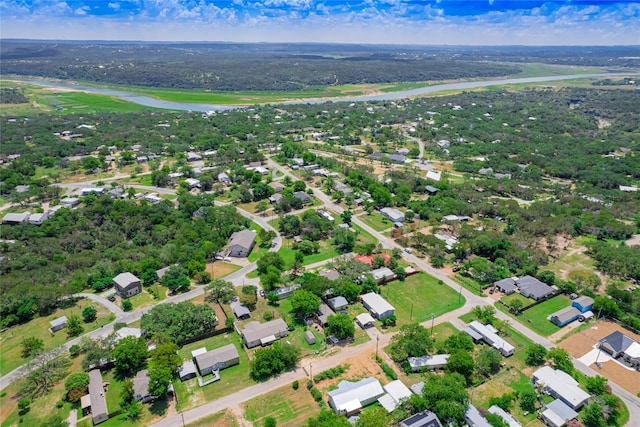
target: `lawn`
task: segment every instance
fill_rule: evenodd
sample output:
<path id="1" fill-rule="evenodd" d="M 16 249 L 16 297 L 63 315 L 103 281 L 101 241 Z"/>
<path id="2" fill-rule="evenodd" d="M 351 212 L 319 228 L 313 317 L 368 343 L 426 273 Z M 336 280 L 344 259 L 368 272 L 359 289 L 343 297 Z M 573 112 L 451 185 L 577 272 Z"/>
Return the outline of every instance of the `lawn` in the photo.
<path id="1" fill-rule="evenodd" d="M 465 305 L 465 299 L 460 294 L 444 284 L 440 284 L 438 280 L 424 273 L 420 273 L 406 278 L 405 282 L 397 281 L 391 282 L 381 288 L 381 295 L 394 306 L 399 326 L 410 323 L 421 323 L 431 319 L 432 313 L 436 317 Z"/>
<path id="2" fill-rule="evenodd" d="M 286 427 L 287 426 L 296 427 L 301 425 L 310 417 L 317 415 L 320 411 L 319 405 L 313 400 L 311 394 L 302 383 L 298 390 L 294 390 L 290 384 L 275 390 L 268 394 L 257 397 L 243 404 L 244 416 L 248 421 L 252 422 L 254 426 L 259 426 L 263 425 L 263 419 L 267 417 L 272 417 L 276 419 L 278 426 Z"/>
<path id="3" fill-rule="evenodd" d="M 197 381 L 198 380 L 194 378 L 184 382 L 174 381 L 174 386 L 178 399 L 180 410 L 187 410 L 203 403 L 217 399 L 223 396 L 228 395 L 255 384 L 255 383 L 249 376 L 250 366 L 247 354 L 239 336 L 235 333 L 222 334 L 186 345 L 180 349 L 178 353 L 183 360 L 191 359 L 191 351 L 203 347 L 209 350 L 215 349 L 231 343 L 235 345 L 239 353 L 240 359 L 239 364 L 225 369 L 220 372 L 220 380 L 200 388 Z"/>
<path id="4" fill-rule="evenodd" d="M 393 223 L 387 218 L 383 216 L 377 212 L 374 212 L 370 215 L 367 214 L 358 216 L 357 218 L 374 229 L 375 230 L 380 232 L 388 229 L 393 226 Z"/>
<path id="5" fill-rule="evenodd" d="M 303 265 L 307 265 L 333 258 L 340 255 L 328 240 L 319 241 L 320 247 L 319 252 L 304 256 Z M 293 248 L 294 242 L 292 239 L 284 239 L 283 244 L 278 253 L 284 261 L 286 269 L 294 262 L 296 249 Z"/>
<path id="6" fill-rule="evenodd" d="M 141 293 L 128 298 L 128 299 L 133 305 L 133 310 L 137 310 L 141 308 L 147 307 L 156 303 L 156 301 L 152 295 L 143 288 Z M 166 288 L 162 290 L 162 286 L 158 288 L 160 294 L 166 291 Z"/>
<path id="7" fill-rule="evenodd" d="M 510 305 L 512 301 L 518 300 L 522 303 L 522 307 L 526 307 L 536 301 L 532 299 L 525 297 L 519 293 L 514 293 L 508 296 L 504 296 L 499 300 L 508 306 Z"/>
<path id="8" fill-rule="evenodd" d="M 487 295 L 482 292 L 482 288 L 480 284 L 473 279 L 469 277 L 464 276 L 459 273 L 455 275 L 455 281 L 460 284 L 466 289 L 482 297 L 487 297 Z"/>
<path id="9" fill-rule="evenodd" d="M 547 319 L 553 313 L 571 305 L 571 301 L 567 295 L 558 295 L 533 307 L 525 311 L 516 319 L 531 329 L 543 336 L 548 336 L 560 330 L 560 328 Z"/>
<path id="10" fill-rule="evenodd" d="M 220 412 L 207 416 L 196 421 L 192 423 L 187 424 L 188 427 L 206 427 L 210 426 L 223 427 L 241 427 L 237 419 L 230 410 L 225 410 Z"/>
<path id="11" fill-rule="evenodd" d="M 65 329 L 53 333 L 49 332 L 50 321 L 61 316 L 69 316 L 72 314 L 78 315 L 82 319 L 82 311 L 84 307 L 91 305 L 97 310 L 97 320 L 91 323 L 81 323 L 84 329 L 84 333 L 94 330 L 111 322 L 115 319 L 108 310 L 101 305 L 85 299 L 81 299 L 75 306 L 63 309 L 59 309 L 49 316 L 35 318 L 27 323 L 10 328 L 0 333 L 0 343 L 2 350 L 0 353 L 0 375 L 4 375 L 25 363 L 27 359 L 22 359 L 20 355 L 22 346 L 21 347 L 22 337 L 35 337 L 43 340 L 45 349 L 51 349 L 59 346 L 70 340 Z"/>
<path id="12" fill-rule="evenodd" d="M 212 280 L 222 278 L 242 268 L 241 266 L 234 264 L 226 262 L 221 261 L 217 261 L 212 263 L 208 263 L 206 267 L 206 271 L 211 274 Z"/>

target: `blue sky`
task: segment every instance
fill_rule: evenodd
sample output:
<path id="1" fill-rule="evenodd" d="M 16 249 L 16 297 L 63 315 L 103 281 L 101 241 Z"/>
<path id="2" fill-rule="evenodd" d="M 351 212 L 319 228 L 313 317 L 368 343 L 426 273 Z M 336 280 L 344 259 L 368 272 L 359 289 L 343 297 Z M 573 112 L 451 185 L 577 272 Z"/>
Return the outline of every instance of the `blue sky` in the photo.
<path id="1" fill-rule="evenodd" d="M 0 0 L 0 38 L 18 38 L 119 40 L 204 41 L 275 42 L 332 42 L 355 43 L 485 45 L 640 45 L 640 2 L 605 0 L 532 1 L 526 0 L 368 0 L 337 1 L 333 0 L 24 0 Z"/>

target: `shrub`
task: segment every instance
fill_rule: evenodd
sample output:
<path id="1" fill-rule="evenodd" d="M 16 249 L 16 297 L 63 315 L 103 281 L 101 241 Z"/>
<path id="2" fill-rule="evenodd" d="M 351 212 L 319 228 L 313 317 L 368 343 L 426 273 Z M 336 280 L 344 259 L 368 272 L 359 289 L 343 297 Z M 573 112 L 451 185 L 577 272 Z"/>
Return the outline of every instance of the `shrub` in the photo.
<path id="1" fill-rule="evenodd" d="M 309 391 L 312 387 L 313 389 L 314 384 L 312 380 L 308 380 L 307 383 L 307 389 L 309 389 Z"/>
<path id="2" fill-rule="evenodd" d="M 125 301 L 122 301 L 122 307 L 123 311 L 127 312 L 132 310 L 133 309 L 133 305 L 131 301 L 127 300 L 123 300 Z"/>
<path id="3" fill-rule="evenodd" d="M 330 379 L 335 378 L 341 375 L 349 369 L 349 365 L 338 365 L 338 366 L 322 372 L 314 376 L 313 381 L 317 383 L 325 379 Z"/>
<path id="4" fill-rule="evenodd" d="M 396 373 L 388 364 L 384 363 L 381 366 L 382 369 L 385 374 L 392 380 L 397 380 L 397 378 L 398 378 Z"/>
<path id="5" fill-rule="evenodd" d="M 294 390 L 298 390 L 299 386 L 299 382 L 300 381 L 296 380 L 292 383 L 292 387 Z"/>
<path id="6" fill-rule="evenodd" d="M 322 394 L 317 388 L 313 387 L 310 390 L 312 396 L 316 402 L 318 402 L 322 400 Z"/>
<path id="7" fill-rule="evenodd" d="M 18 407 L 20 410 L 24 410 L 29 407 L 31 402 L 30 401 L 29 399 L 20 399 L 18 403 Z"/>
<path id="8" fill-rule="evenodd" d="M 72 358 L 74 358 L 78 356 L 81 352 L 81 348 L 76 344 L 75 344 L 71 346 L 70 345 L 69 352 Z"/>

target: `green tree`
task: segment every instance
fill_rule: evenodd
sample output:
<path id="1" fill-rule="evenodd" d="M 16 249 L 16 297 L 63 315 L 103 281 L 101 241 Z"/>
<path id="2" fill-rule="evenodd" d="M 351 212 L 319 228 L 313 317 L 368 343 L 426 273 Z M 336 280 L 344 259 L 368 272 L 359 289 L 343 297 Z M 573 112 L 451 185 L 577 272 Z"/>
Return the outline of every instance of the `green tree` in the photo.
<path id="1" fill-rule="evenodd" d="M 548 350 L 547 355 L 547 359 L 553 362 L 555 368 L 559 369 L 571 375 L 573 372 L 574 368 L 571 356 L 569 354 L 564 348 L 555 347 Z"/>
<path id="2" fill-rule="evenodd" d="M 207 292 L 205 299 L 208 301 L 213 301 L 217 302 L 221 301 L 226 304 L 230 302 L 236 295 L 235 286 L 230 282 L 220 279 L 216 279 L 206 286 L 205 289 Z"/>
<path id="3" fill-rule="evenodd" d="M 534 344 L 526 348 L 526 357 L 525 361 L 528 366 L 538 366 L 542 365 L 545 361 L 547 356 L 547 351 L 545 347 L 540 344 Z"/>
<path id="4" fill-rule="evenodd" d="M 81 322 L 80 317 L 74 314 L 70 314 L 67 319 L 67 335 L 70 337 L 74 337 L 80 335 L 84 330 Z"/>
<path id="5" fill-rule="evenodd" d="M 310 417 L 304 427 L 352 427 L 346 417 L 339 415 L 331 410 L 323 410 L 315 417 Z"/>
<path id="6" fill-rule="evenodd" d="M 123 311 L 128 312 L 132 310 L 133 308 L 133 304 L 130 300 L 126 299 L 127 300 L 123 300 L 121 304 L 122 306 Z"/>
<path id="7" fill-rule="evenodd" d="M 444 345 L 446 351 L 451 352 L 458 349 L 470 352 L 474 349 L 473 341 L 467 333 L 463 332 L 459 332 L 450 336 L 445 340 Z"/>
<path id="8" fill-rule="evenodd" d="M 528 388 L 520 392 L 519 396 L 519 400 L 520 406 L 523 411 L 532 413 L 536 410 L 536 406 L 538 399 L 536 392 L 532 388 Z"/>
<path id="9" fill-rule="evenodd" d="M 350 210 L 344 210 L 341 214 L 341 218 L 343 222 L 344 223 L 350 225 L 351 225 L 353 214 Z"/>
<path id="10" fill-rule="evenodd" d="M 338 313 L 338 314 L 328 316 L 327 320 L 328 326 L 328 330 L 329 334 L 334 335 L 341 340 L 348 338 L 353 338 L 355 332 L 355 328 L 353 320 L 349 316 L 345 314 Z"/>
<path id="11" fill-rule="evenodd" d="M 305 318 L 312 315 L 319 309 L 321 302 L 320 298 L 314 294 L 303 289 L 297 289 L 289 298 L 293 312 L 299 316 Z"/>
<path id="12" fill-rule="evenodd" d="M 179 344 L 191 339 L 204 335 L 214 330 L 217 323 L 215 312 L 208 304 L 200 304 L 196 305 L 189 301 L 185 301 L 178 303 L 172 303 L 160 304 L 155 306 L 142 316 L 141 323 L 141 328 L 146 331 L 147 335 L 152 338 L 160 334 L 165 334 L 174 342 Z"/>
<path id="13" fill-rule="evenodd" d="M 446 369 L 450 372 L 457 373 L 461 375 L 465 378 L 467 386 L 471 384 L 473 380 L 473 375 L 475 368 L 473 357 L 465 351 L 461 350 L 454 350 L 450 355 L 447 361 Z"/>
<path id="14" fill-rule="evenodd" d="M 485 419 L 486 417 L 487 422 L 493 427 L 509 427 L 509 424 L 503 420 L 501 416 L 491 413 L 487 413 Z"/>
<path id="15" fill-rule="evenodd" d="M 83 395 L 87 395 L 87 387 L 89 383 L 90 379 L 88 374 L 84 372 L 78 372 L 70 375 L 65 381 L 65 389 L 67 393 L 67 400 L 73 403 L 79 402 Z"/>
<path id="16" fill-rule="evenodd" d="M 597 375 L 593 377 L 587 377 L 585 380 L 585 386 L 586 390 L 590 393 L 598 396 L 602 396 L 609 393 L 607 382 L 607 379 L 601 376 Z"/>
<path id="17" fill-rule="evenodd" d="M 263 427 L 276 427 L 277 425 L 276 419 L 272 417 L 265 417 L 263 421 Z"/>
<path id="18" fill-rule="evenodd" d="M 355 245 L 356 241 L 356 234 L 348 229 L 338 228 L 334 231 L 333 236 L 334 244 L 339 253 L 347 253 L 352 251 Z"/>
<path id="19" fill-rule="evenodd" d="M 172 265 L 169 269 L 163 276 L 160 280 L 160 283 L 168 288 L 172 292 L 184 292 L 189 289 L 190 283 L 187 273 L 186 269 L 176 265 Z"/>
<path id="20" fill-rule="evenodd" d="M 38 353 L 44 349 L 44 344 L 43 340 L 35 337 L 23 337 L 21 343 L 22 348 L 21 349 L 21 358 L 28 358 Z"/>
<path id="21" fill-rule="evenodd" d="M 88 306 L 83 309 L 82 314 L 83 319 L 85 323 L 90 323 L 96 320 L 97 314 L 97 310 L 92 306 Z"/>
<path id="22" fill-rule="evenodd" d="M 502 357 L 499 351 L 493 348 L 489 347 L 483 347 L 480 351 L 476 359 L 476 366 L 479 372 L 485 376 L 494 375 L 499 372 L 501 365 Z"/>
<path id="23" fill-rule="evenodd" d="M 300 350 L 289 344 L 276 342 L 272 347 L 255 350 L 254 359 L 251 363 L 251 369 L 250 374 L 253 379 L 260 381 L 264 380 L 272 376 L 277 375 L 287 370 L 295 368 L 300 356 Z"/>
<path id="24" fill-rule="evenodd" d="M 379 407 L 374 408 L 364 411 L 359 415 L 359 418 L 356 422 L 355 427 L 387 427 L 392 424 L 393 420 L 387 411 L 383 407 L 377 406 Z"/>
<path id="25" fill-rule="evenodd" d="M 607 422 L 603 413 L 603 409 L 596 401 L 583 409 L 580 416 L 585 427 L 607 427 Z"/>
<path id="26" fill-rule="evenodd" d="M 134 401 L 135 392 L 133 386 L 133 381 L 130 379 L 128 379 L 123 382 L 123 386 L 120 395 L 120 400 L 121 398 L 120 405 L 121 407 L 125 408 Z"/>
<path id="27" fill-rule="evenodd" d="M 417 323 L 404 325 L 400 328 L 399 332 L 392 337 L 390 343 L 388 352 L 392 359 L 397 363 L 401 363 L 406 361 L 407 357 L 419 357 L 429 353 L 433 346 L 433 341 L 430 336 L 429 330 Z"/>
<path id="28" fill-rule="evenodd" d="M 145 367 L 146 361 L 149 355 L 144 337 L 137 337 L 129 336 L 120 340 L 113 351 L 114 365 L 119 374 L 125 377 L 133 375 Z"/>
<path id="29" fill-rule="evenodd" d="M 429 409 L 433 411 L 443 423 L 450 423 L 456 425 L 461 425 L 464 421 L 464 416 L 468 403 L 469 396 L 465 388 L 466 383 L 464 379 L 460 374 L 454 373 L 446 373 L 442 375 L 428 374 L 422 392 L 425 409 Z"/>
<path id="30" fill-rule="evenodd" d="M 285 270 L 284 269 L 284 261 L 278 253 L 274 252 L 266 252 L 257 262 L 257 270 L 260 275 L 266 273 L 269 266 L 272 266 L 276 268 L 281 271 Z"/>

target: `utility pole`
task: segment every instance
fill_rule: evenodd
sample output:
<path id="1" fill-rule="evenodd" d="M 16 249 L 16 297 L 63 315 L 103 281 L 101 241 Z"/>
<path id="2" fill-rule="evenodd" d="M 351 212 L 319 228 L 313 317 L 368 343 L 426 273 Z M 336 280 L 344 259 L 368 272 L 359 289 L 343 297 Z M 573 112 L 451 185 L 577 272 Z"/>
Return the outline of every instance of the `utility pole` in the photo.
<path id="1" fill-rule="evenodd" d="M 435 314 L 433 313 L 431 313 L 431 318 L 432 322 L 431 329 L 431 337 L 433 337 L 433 332 L 434 324 Z"/>
<path id="2" fill-rule="evenodd" d="M 376 335 L 376 361 L 378 358 L 378 351 L 380 336 L 378 335 Z"/>

